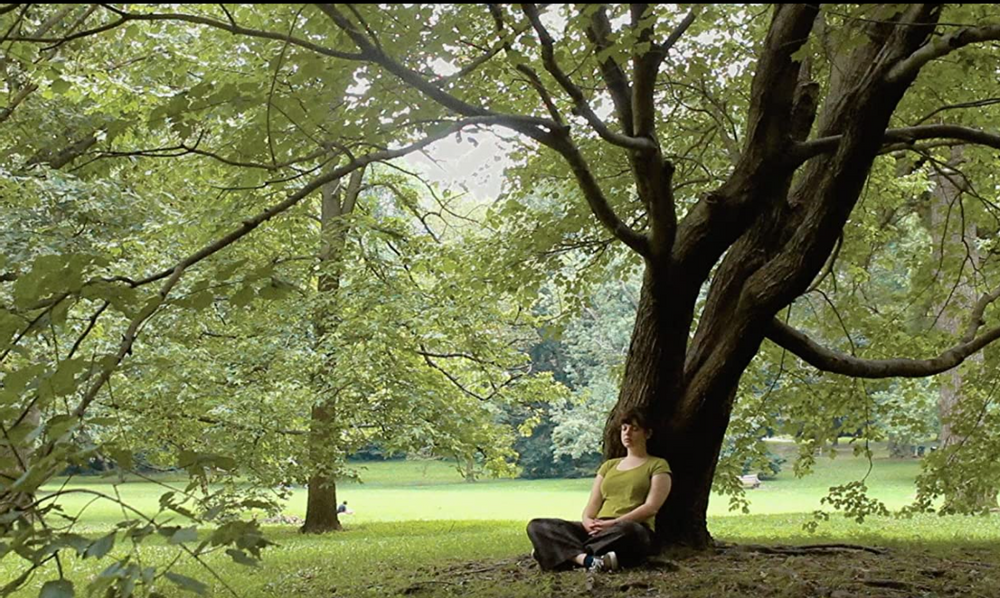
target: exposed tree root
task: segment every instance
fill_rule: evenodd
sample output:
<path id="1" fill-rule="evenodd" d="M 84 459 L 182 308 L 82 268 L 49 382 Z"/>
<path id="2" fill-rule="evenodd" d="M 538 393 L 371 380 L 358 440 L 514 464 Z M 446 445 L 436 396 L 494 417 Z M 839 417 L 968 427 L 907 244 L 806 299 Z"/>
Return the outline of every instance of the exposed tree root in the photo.
<path id="1" fill-rule="evenodd" d="M 862 551 L 878 555 L 882 555 L 888 552 L 884 549 L 858 545 L 834 543 L 834 544 L 788 545 L 771 546 L 751 544 L 729 545 L 718 547 L 722 553 L 731 551 L 746 552 L 756 552 L 765 554 L 788 555 L 812 555 L 835 554 L 843 552 Z"/>

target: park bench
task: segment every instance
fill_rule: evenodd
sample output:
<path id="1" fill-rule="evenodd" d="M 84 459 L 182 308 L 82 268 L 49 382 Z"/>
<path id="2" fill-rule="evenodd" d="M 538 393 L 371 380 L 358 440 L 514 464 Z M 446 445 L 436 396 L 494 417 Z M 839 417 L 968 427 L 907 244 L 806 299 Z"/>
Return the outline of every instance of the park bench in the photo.
<path id="1" fill-rule="evenodd" d="M 750 488 L 755 489 L 761 487 L 761 482 L 757 474 L 752 474 L 748 475 L 743 475 L 739 476 L 741 482 L 744 488 Z"/>

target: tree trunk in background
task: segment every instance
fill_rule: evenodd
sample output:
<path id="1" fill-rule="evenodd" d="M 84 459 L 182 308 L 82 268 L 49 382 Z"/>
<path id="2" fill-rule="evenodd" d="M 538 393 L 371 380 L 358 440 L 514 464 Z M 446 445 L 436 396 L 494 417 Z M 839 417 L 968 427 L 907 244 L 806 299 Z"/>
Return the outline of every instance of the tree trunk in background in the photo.
<path id="1" fill-rule="evenodd" d="M 325 445 L 323 431 L 333 429 L 335 411 L 332 400 L 321 405 L 314 406 L 311 413 L 310 455 L 315 473 L 311 475 L 308 481 L 306 517 L 300 531 L 307 533 L 322 533 L 342 529 L 337 512 L 337 501 L 335 477 L 323 472 L 321 466 L 317 466 L 317 462 L 321 463 L 329 453 Z"/>
<path id="2" fill-rule="evenodd" d="M 305 520 L 300 531 L 307 533 L 322 533 L 342 529 L 337 512 L 336 478 L 329 473 L 326 465 L 336 459 L 337 439 L 340 433 L 336 418 L 336 396 L 329 393 L 329 380 L 325 377 L 335 372 L 336 356 L 327 353 L 321 371 L 314 375 L 315 402 L 311 412 L 309 444 L 311 474 L 308 481 L 307 507 Z M 346 190 L 341 190 L 339 181 L 322 187 L 321 228 L 321 243 L 318 257 L 321 271 L 317 283 L 317 292 L 332 295 L 338 291 L 341 281 L 345 246 L 350 224 L 344 218 L 352 214 L 360 189 L 364 169 L 353 172 Z M 314 315 L 314 327 L 318 345 L 330 331 L 327 322 L 330 315 L 327 308 Z"/>
<path id="3" fill-rule="evenodd" d="M 475 459 L 471 456 L 467 456 L 465 459 L 465 471 L 463 477 L 467 483 L 476 483 L 475 463 Z"/>
<path id="4" fill-rule="evenodd" d="M 933 237 L 935 262 L 958 259 L 970 261 L 962 269 L 962 275 L 950 297 L 951 307 L 944 303 L 933 306 L 936 328 L 956 337 L 961 337 L 965 323 L 961 314 L 970 313 L 978 298 L 974 283 L 970 278 L 980 268 L 980 257 L 977 247 L 977 229 L 974 222 L 965 223 L 961 216 L 962 176 L 956 169 L 963 160 L 963 146 L 952 147 L 951 157 L 947 165 L 936 166 L 931 178 L 935 185 L 931 193 L 930 230 L 937 233 Z M 953 420 L 963 416 L 962 372 L 959 367 L 937 377 L 940 382 L 938 408 L 940 423 L 939 441 L 942 448 L 963 443 L 966 437 L 953 431 Z M 995 507 L 997 503 L 997 490 L 993 489 L 975 496 L 959 493 L 945 497 L 946 504 L 954 501 L 986 507 Z M 982 363 L 983 358 L 981 352 L 969 358 L 972 363 Z"/>

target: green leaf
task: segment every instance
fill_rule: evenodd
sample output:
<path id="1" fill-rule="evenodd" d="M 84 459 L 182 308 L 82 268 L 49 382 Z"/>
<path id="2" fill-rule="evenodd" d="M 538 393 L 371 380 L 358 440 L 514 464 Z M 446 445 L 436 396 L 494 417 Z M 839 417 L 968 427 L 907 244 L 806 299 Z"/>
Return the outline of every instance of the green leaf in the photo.
<path id="1" fill-rule="evenodd" d="M 790 58 L 795 62 L 801 62 L 808 56 L 812 55 L 814 51 L 814 38 L 810 37 L 808 41 L 801 46 L 797 51 L 792 54 Z"/>
<path id="2" fill-rule="evenodd" d="M 9 346 L 9 343 L 20 329 L 22 324 L 21 320 L 6 310 L 0 308 L 0 348 L 5 348 Z"/>
<path id="3" fill-rule="evenodd" d="M 248 262 L 248 258 L 241 258 L 230 263 L 220 268 L 217 273 L 216 278 L 217 281 L 224 281 L 228 280 L 240 269 Z M 2 268 L 2 264 L 0 264 L 0 268 Z"/>
<path id="4" fill-rule="evenodd" d="M 129 470 L 133 468 L 134 462 L 133 452 L 119 447 L 105 447 L 104 451 L 116 464 L 120 469 Z"/>
<path id="5" fill-rule="evenodd" d="M 237 307 L 243 307 L 249 304 L 254 298 L 256 294 L 255 290 L 252 285 L 248 284 L 244 286 L 230 297 L 230 302 Z"/>
<path id="6" fill-rule="evenodd" d="M 73 548 L 76 552 L 78 556 L 82 556 L 86 551 L 90 543 L 89 539 L 81 535 L 69 533 L 65 535 L 61 538 L 59 544 Z"/>
<path id="7" fill-rule="evenodd" d="M 283 298 L 288 295 L 292 287 L 287 283 L 277 278 L 273 278 L 270 283 L 264 286 L 259 290 L 258 294 L 262 299 L 271 300 L 277 300 Z"/>
<path id="8" fill-rule="evenodd" d="M 198 534 L 196 526 L 186 528 L 182 528 L 173 533 L 168 540 L 168 544 L 175 545 L 190 542 L 196 542 L 198 539 Z"/>
<path id="9" fill-rule="evenodd" d="M 47 431 L 49 438 L 57 439 L 74 429 L 78 423 L 78 418 L 72 415 L 61 414 L 53 417 L 47 422 Z"/>
<path id="10" fill-rule="evenodd" d="M 49 479 L 49 471 L 45 463 L 36 463 L 28 468 L 10 487 L 9 490 L 15 492 L 33 493 L 43 484 Z"/>
<path id="11" fill-rule="evenodd" d="M 183 589 L 201 595 L 206 595 L 208 587 L 207 585 L 197 580 L 172 572 L 166 572 L 165 575 L 168 579 Z"/>
<path id="12" fill-rule="evenodd" d="M 105 556 L 113 547 L 115 543 L 116 532 L 112 532 L 97 540 L 88 547 L 83 557 L 84 558 L 94 557 L 99 559 Z"/>
<path id="13" fill-rule="evenodd" d="M 75 594 L 73 583 L 65 579 L 46 582 L 40 591 L 39 598 L 73 598 Z"/>
<path id="14" fill-rule="evenodd" d="M 259 561 L 251 557 L 241 550 L 231 548 L 226 550 L 226 552 L 236 563 L 248 566 L 259 566 Z"/>
<path id="15" fill-rule="evenodd" d="M 53 81 L 50 86 L 51 90 L 56 94 L 62 94 L 68 91 L 72 86 L 70 82 L 62 78 L 58 78 Z"/>
<path id="16" fill-rule="evenodd" d="M 210 521 L 219 515 L 225 509 L 225 505 L 219 504 L 212 507 L 205 512 L 203 516 L 204 519 Z"/>
<path id="17" fill-rule="evenodd" d="M 86 367 L 86 361 L 82 359 L 72 359 L 61 362 L 55 373 L 51 376 L 50 381 L 53 391 L 58 397 L 73 392 L 77 386 L 75 376 Z"/>

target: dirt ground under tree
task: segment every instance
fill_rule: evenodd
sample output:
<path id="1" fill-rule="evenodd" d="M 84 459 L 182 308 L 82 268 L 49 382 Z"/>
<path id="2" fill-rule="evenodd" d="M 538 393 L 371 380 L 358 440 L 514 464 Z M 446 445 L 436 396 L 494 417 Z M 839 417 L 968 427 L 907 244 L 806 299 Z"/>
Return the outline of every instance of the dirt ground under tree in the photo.
<path id="1" fill-rule="evenodd" d="M 711 553 L 679 554 L 656 557 L 642 568 L 592 576 L 581 569 L 556 573 L 542 572 L 529 555 L 493 562 L 470 562 L 419 570 L 409 584 L 399 588 L 399 594 L 417 596 L 535 596 L 542 597 L 601 596 L 722 598 L 726 597 L 837 598 L 868 597 L 902 598 L 967 597 L 995 598 L 1000 595 L 1000 563 L 995 561 L 995 551 L 973 548 L 951 550 L 946 557 L 921 547 L 886 549 L 838 544 L 807 546 L 724 545 Z"/>

